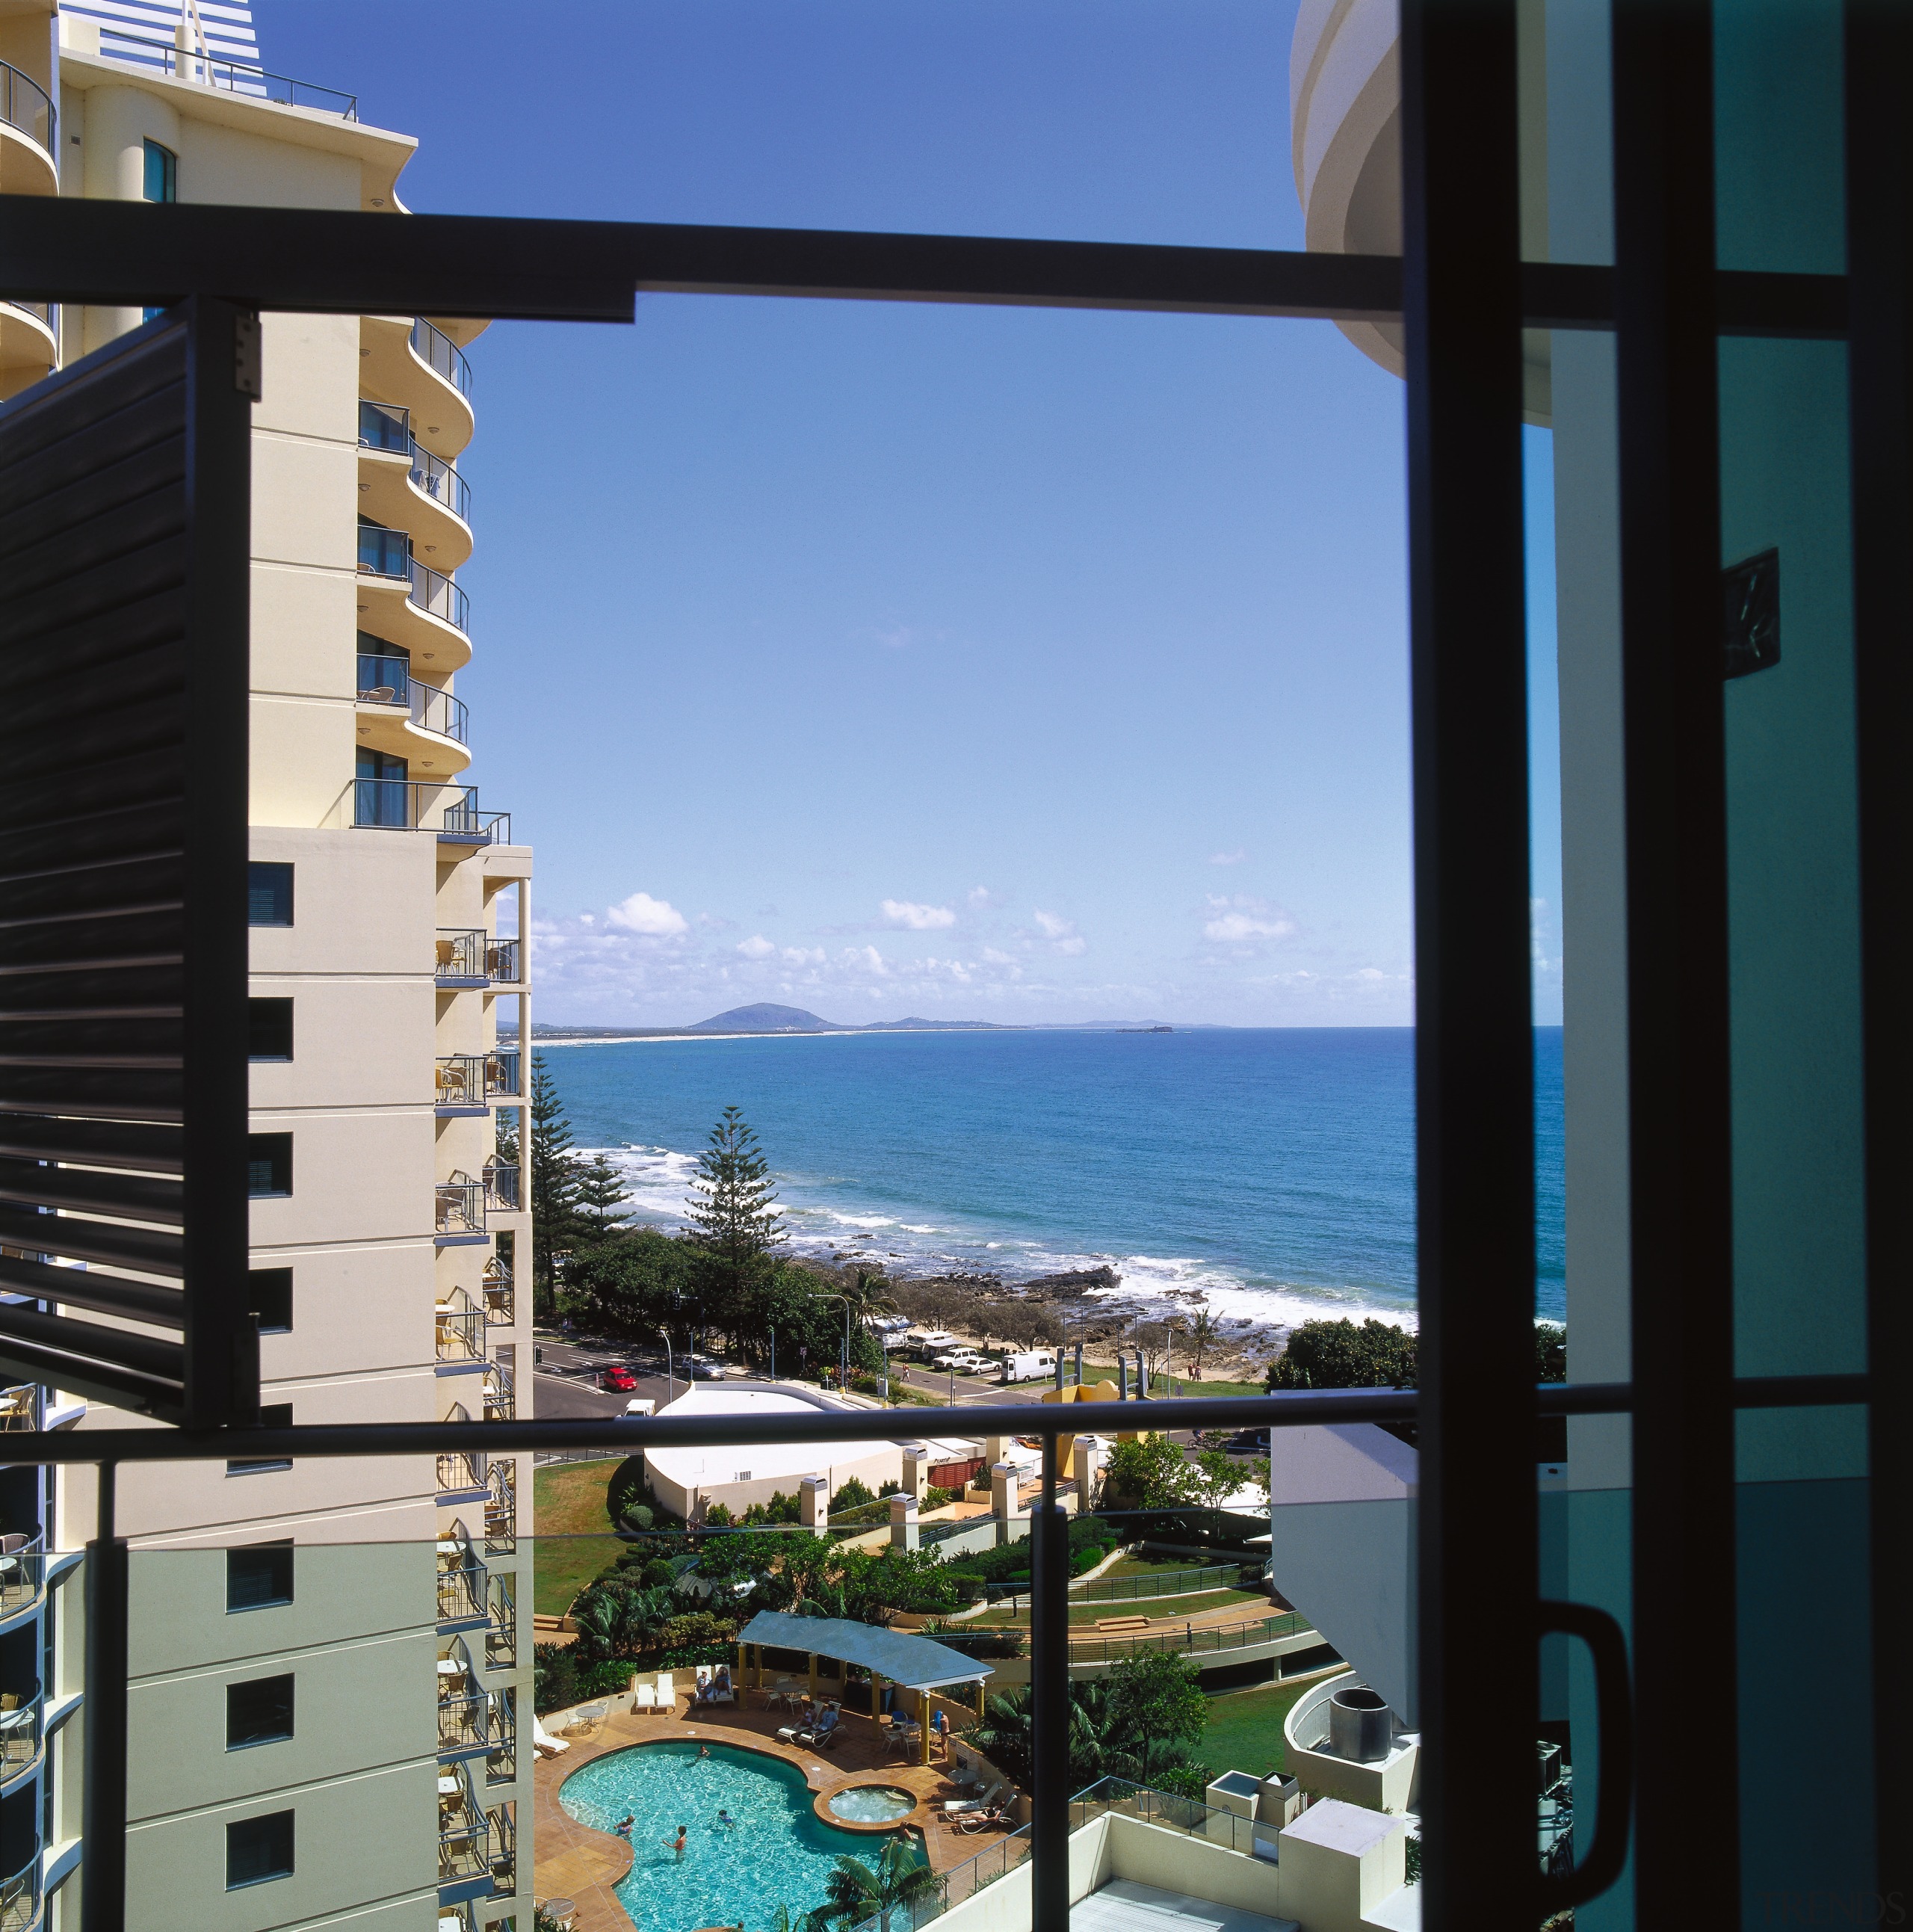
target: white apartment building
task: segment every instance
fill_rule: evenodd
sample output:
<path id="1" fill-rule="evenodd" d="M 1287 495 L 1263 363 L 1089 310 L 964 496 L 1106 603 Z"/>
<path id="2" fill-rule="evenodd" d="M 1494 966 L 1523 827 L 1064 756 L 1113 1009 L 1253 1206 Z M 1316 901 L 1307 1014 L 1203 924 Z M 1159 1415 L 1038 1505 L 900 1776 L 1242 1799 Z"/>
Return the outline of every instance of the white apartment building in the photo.
<path id="1" fill-rule="evenodd" d="M 252 1274 L 267 1422 L 425 1421 L 529 1412 L 530 1224 L 514 1150 L 526 1146 L 530 850 L 512 842 L 509 817 L 478 808 L 459 671 L 471 660 L 474 625 L 456 574 L 473 548 L 470 496 L 457 464 L 475 429 L 467 348 L 482 322 L 276 314 L 263 317 L 263 395 L 254 409 L 250 706 Z M 530 1923 L 530 1544 L 517 1540 L 519 1470 L 513 1460 L 454 1457 L 128 1468 L 119 1480 L 118 1526 L 132 1543 L 128 1922 L 153 1931 L 333 1924 L 462 1932 Z M 0 192 L 371 210 L 403 218 L 397 182 L 416 142 L 360 122 L 352 98 L 229 61 L 243 7 L 97 6 L 0 0 Z M 5 1932 L 78 1924 L 82 1612 L 70 1558 L 41 1556 L 30 1603 L 0 1577 L 0 1677 L 22 1647 L 13 1703 L 34 1709 L 30 1763 L 0 1762 Z M 141 310 L 0 306 L 0 398 L 142 326 Z M 75 1552 L 94 1532 L 93 1477 L 0 1470 L 4 1525 L 34 1550 Z M 27 1389 L 28 1407 L 81 1428 L 127 1426 L 126 1413 Z"/>

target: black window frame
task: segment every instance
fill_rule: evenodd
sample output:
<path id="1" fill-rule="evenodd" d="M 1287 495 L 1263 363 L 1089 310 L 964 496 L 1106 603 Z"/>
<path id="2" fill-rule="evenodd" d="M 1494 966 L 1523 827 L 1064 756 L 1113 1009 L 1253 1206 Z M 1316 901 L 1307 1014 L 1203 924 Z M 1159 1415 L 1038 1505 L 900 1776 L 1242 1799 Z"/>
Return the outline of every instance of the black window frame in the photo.
<path id="1" fill-rule="evenodd" d="M 295 924 L 295 865 L 290 862 L 249 860 L 248 864 L 248 926 L 288 928 Z M 283 916 L 257 916 L 262 896 L 275 910 L 283 898 Z"/>
<path id="2" fill-rule="evenodd" d="M 295 1810 L 289 1808 L 228 1822 L 226 1832 L 225 1890 L 229 1892 L 290 1877 L 296 1873 L 296 1826 Z M 265 1855 L 253 1860 L 262 1868 L 235 1876 L 235 1855 L 250 1844 Z M 282 1855 L 283 1862 L 264 1869 L 264 1858 Z M 283 1845 L 283 1855 L 277 1852 L 281 1840 Z"/>
<path id="3" fill-rule="evenodd" d="M 292 1740 L 295 1734 L 296 1672 L 280 1671 L 266 1676 L 229 1681 L 226 1685 L 226 1749 L 228 1752 L 251 1750 Z"/>
<path id="4" fill-rule="evenodd" d="M 295 1601 L 295 1544 L 288 1537 L 252 1544 L 229 1546 L 226 1551 L 226 1614 L 238 1615 L 289 1606 Z M 264 1592 L 253 1595 L 244 1580 L 248 1576 L 264 1580 Z"/>

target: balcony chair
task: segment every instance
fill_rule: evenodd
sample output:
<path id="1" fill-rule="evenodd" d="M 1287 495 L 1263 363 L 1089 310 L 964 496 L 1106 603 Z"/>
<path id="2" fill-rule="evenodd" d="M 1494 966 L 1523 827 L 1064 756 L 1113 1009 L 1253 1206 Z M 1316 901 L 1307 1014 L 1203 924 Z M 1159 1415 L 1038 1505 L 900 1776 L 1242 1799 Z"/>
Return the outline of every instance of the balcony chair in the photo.
<path id="1" fill-rule="evenodd" d="M 468 1084 L 465 1070 L 459 1066 L 439 1066 L 436 1070 L 436 1084 L 439 1094 L 442 1100 L 463 1099 L 466 1094 Z"/>
<path id="2" fill-rule="evenodd" d="M 395 687 L 389 686 L 380 686 L 360 690 L 357 694 L 358 701 L 362 703 L 391 704 L 397 701 Z"/>
<path id="3" fill-rule="evenodd" d="M 25 1385 L 10 1388 L 0 1392 L 0 1430 L 31 1430 L 34 1426 L 34 1388 Z"/>
<path id="4" fill-rule="evenodd" d="M 451 968 L 455 961 L 457 948 L 456 940 L 441 938 L 435 942 L 436 964 L 439 971 L 443 972 Z"/>

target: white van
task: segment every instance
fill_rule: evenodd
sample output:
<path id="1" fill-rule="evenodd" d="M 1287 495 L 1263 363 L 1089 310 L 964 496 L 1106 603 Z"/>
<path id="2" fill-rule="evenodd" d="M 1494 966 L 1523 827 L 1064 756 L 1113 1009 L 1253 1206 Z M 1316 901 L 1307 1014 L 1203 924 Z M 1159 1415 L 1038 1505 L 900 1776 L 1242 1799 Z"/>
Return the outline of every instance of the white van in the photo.
<path id="1" fill-rule="evenodd" d="M 1036 1381 L 1054 1377 L 1058 1358 L 1052 1350 L 1009 1353 L 1003 1359 L 1000 1380 L 1005 1383 Z"/>

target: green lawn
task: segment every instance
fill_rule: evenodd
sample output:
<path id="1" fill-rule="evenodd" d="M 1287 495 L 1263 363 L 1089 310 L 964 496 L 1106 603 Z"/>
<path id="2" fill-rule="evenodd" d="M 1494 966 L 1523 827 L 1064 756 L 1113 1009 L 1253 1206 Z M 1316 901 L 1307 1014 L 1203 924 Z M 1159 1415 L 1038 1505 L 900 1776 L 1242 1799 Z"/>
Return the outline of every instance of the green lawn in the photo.
<path id="1" fill-rule="evenodd" d="M 1287 1768 L 1282 1725 L 1288 1712 L 1308 1686 L 1307 1681 L 1225 1693 L 1210 1699 L 1207 1724 L 1200 1750 L 1204 1760 L 1218 1774 L 1231 1768 L 1244 1771 L 1260 1778 Z"/>
<path id="2" fill-rule="evenodd" d="M 1229 1382 L 1207 1378 L 1198 1381 L 1180 1372 L 1175 1376 L 1174 1394 L 1179 1396 L 1212 1397 L 1259 1396 L 1268 1393 L 1263 1381 L 1249 1382 Z M 1084 1382 L 1105 1382 L 1116 1384 L 1119 1379 L 1114 1370 L 1086 1363 L 1084 1371 Z M 1165 1378 L 1159 1372 L 1151 1378 L 1151 1394 L 1168 1398 L 1172 1392 Z"/>
<path id="3" fill-rule="evenodd" d="M 1191 1618 L 1234 1604 L 1259 1605 L 1267 1610 L 1269 1601 L 1265 1594 L 1219 1589 L 1131 1603 L 1121 1601 L 1072 1604 L 1069 1621 L 1074 1628 L 1092 1627 L 1099 1621 L 1132 1616 Z M 1026 1604 L 1012 1612 L 1008 1610 L 985 1612 L 974 1621 L 978 1624 L 1027 1625 L 1030 1619 Z M 1244 1611 L 1245 1616 L 1254 1614 L 1253 1610 Z"/>
<path id="4" fill-rule="evenodd" d="M 534 1610 L 541 1614 L 562 1615 L 580 1589 L 610 1564 L 625 1546 L 613 1534 L 605 1506 L 606 1488 L 622 1459 L 614 1457 L 588 1463 L 554 1465 L 535 1470 L 533 1487 L 535 1552 Z"/>

